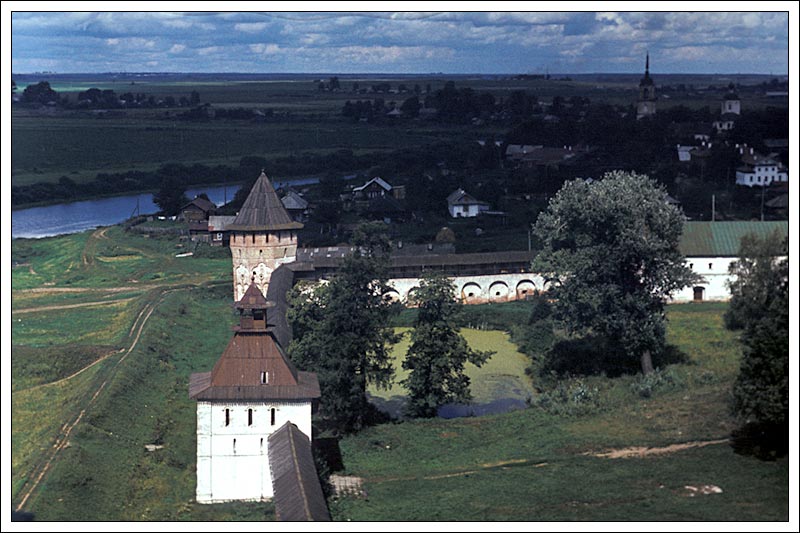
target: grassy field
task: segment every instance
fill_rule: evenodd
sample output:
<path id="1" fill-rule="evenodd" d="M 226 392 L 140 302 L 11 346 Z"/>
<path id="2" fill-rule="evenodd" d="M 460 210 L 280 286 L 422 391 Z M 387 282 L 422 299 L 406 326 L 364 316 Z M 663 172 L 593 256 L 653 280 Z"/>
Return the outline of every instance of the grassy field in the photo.
<path id="1" fill-rule="evenodd" d="M 723 304 L 669 306 L 669 340 L 690 355 L 690 362 L 668 368 L 671 381 L 646 398 L 637 393 L 637 377 L 587 378 L 585 383 L 600 399 L 587 410 L 575 415 L 556 414 L 537 408 L 486 417 L 404 422 L 373 427 L 341 442 L 346 472 L 364 478 L 365 498 L 347 497 L 332 502 L 332 512 L 336 520 L 678 521 L 779 521 L 788 519 L 788 458 L 766 461 L 735 453 L 727 439 L 736 424 L 730 413 L 730 387 L 738 369 L 739 348 L 734 334 L 722 327 Z M 652 446 L 651 454 L 616 458 L 597 456 L 603 451 Z M 704 485 L 719 487 L 722 493 L 701 494 Z"/>

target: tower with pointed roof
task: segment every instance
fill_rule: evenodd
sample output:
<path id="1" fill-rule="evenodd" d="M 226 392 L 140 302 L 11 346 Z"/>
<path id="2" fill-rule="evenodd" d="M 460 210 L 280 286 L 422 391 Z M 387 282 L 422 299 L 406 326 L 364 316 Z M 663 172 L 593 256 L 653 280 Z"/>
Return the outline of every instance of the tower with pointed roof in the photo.
<path id="1" fill-rule="evenodd" d="M 269 436 L 288 422 L 293 424 L 311 440 L 312 402 L 321 396 L 316 373 L 298 371 L 292 364 L 270 330 L 266 312 L 271 306 L 253 280 L 235 306 L 240 314 L 240 320 L 227 347 L 210 372 L 191 374 L 188 394 L 197 402 L 197 472 L 196 498 L 199 503 L 213 503 L 236 500 L 266 500 L 273 497 L 273 478 L 268 457 Z"/>
<path id="2" fill-rule="evenodd" d="M 286 210 L 266 174 L 262 171 L 234 221 L 228 228 L 231 234 L 230 243 L 233 266 L 233 291 L 234 301 L 239 301 L 247 291 L 252 281 L 265 296 L 272 272 L 281 264 L 293 262 L 296 256 L 297 244 L 297 231 L 304 225 L 293 220 Z"/>
<path id="3" fill-rule="evenodd" d="M 656 114 L 656 94 L 655 85 L 649 73 L 649 51 L 646 56 L 646 65 L 644 77 L 640 80 L 639 89 L 639 98 L 637 104 L 637 119 L 648 117 Z"/>

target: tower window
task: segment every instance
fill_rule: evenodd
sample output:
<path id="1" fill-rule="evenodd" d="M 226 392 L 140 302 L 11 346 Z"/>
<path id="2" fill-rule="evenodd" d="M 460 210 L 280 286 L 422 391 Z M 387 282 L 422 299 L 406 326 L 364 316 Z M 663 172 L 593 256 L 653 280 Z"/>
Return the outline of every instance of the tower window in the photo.
<path id="1" fill-rule="evenodd" d="M 270 411 L 271 426 L 272 425 L 273 427 L 276 423 L 276 409 L 274 408 L 273 407 Z"/>
<path id="2" fill-rule="evenodd" d="M 253 424 L 253 409 L 248 409 L 248 426 L 252 426 Z"/>
<path id="3" fill-rule="evenodd" d="M 234 437 L 233 442 L 233 452 L 235 455 L 236 451 L 236 440 Z"/>
<path id="4" fill-rule="evenodd" d="M 226 427 L 230 425 L 231 420 L 231 416 L 230 409 L 225 408 L 225 425 Z"/>
<path id="5" fill-rule="evenodd" d="M 262 371 L 260 374 L 260 378 L 261 384 L 268 384 L 269 380 L 269 373 L 266 371 Z"/>
<path id="6" fill-rule="evenodd" d="M 264 440 L 262 437 L 260 440 L 260 453 L 263 454 L 263 448 Z"/>

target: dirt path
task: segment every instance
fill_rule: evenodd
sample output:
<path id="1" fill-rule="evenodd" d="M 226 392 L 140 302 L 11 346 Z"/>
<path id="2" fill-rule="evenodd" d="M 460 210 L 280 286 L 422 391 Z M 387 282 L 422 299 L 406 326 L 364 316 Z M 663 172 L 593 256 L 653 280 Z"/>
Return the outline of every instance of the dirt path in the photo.
<path id="1" fill-rule="evenodd" d="M 153 312 L 167 294 L 180 289 L 169 289 L 162 292 L 158 299 L 146 305 L 137 317 L 130 331 L 129 336 L 136 330 L 135 334 L 129 347 L 119 352 L 113 352 L 85 367 L 67 378 L 63 378 L 60 382 L 71 379 L 105 359 L 116 353 L 126 352 L 113 366 L 107 378 L 97 387 L 91 398 L 73 421 L 64 424 L 61 429 L 61 433 L 56 439 L 48 458 L 41 467 L 38 473 L 31 476 L 32 481 L 30 486 L 24 493 L 15 510 L 21 511 L 46 474 L 59 453 L 69 444 L 69 437 L 74 428 L 79 424 L 86 412 L 97 399 L 115 373 L 116 369 L 120 366 L 135 348 L 146 324 Z"/>
<path id="2" fill-rule="evenodd" d="M 580 455 L 612 459 L 636 457 L 644 457 L 674 453 L 688 449 L 727 443 L 729 439 L 722 439 L 703 441 L 695 441 L 659 447 L 632 447 L 596 452 L 590 451 Z M 524 459 L 513 459 L 511 460 L 485 463 L 468 470 L 459 470 L 452 472 L 421 477 L 425 480 L 435 480 L 474 474 L 484 470 L 503 469 L 515 466 L 524 466 L 538 468 L 548 466 L 549 463 Z M 337 487 L 343 494 L 360 492 L 364 478 L 352 476 L 346 478 L 342 477 Z M 385 477 L 365 478 L 369 482 L 382 482 L 405 481 L 420 479 L 416 476 L 400 476 L 396 477 Z"/>
<path id="3" fill-rule="evenodd" d="M 96 246 L 96 241 L 102 239 L 108 239 L 106 233 L 109 229 L 109 227 L 104 227 L 98 229 L 92 233 L 92 235 L 88 238 L 81 255 L 82 262 L 85 267 L 94 264 L 94 253 Z"/>
<path id="4" fill-rule="evenodd" d="M 12 314 L 31 313 L 35 312 L 59 310 L 86 307 L 109 305 L 115 304 L 116 303 L 127 302 L 136 298 L 137 297 L 132 297 L 128 298 L 123 298 L 114 300 L 86 302 L 73 304 L 69 304 L 45 306 L 26 308 L 12 310 Z"/>
<path id="5" fill-rule="evenodd" d="M 655 455 L 661 455 L 673 453 L 687 449 L 703 447 L 711 445 L 722 444 L 729 442 L 729 438 L 705 441 L 695 441 L 670 445 L 662 447 L 632 447 L 608 450 L 603 452 L 585 452 L 581 455 L 614 459 L 636 457 L 645 457 Z"/>

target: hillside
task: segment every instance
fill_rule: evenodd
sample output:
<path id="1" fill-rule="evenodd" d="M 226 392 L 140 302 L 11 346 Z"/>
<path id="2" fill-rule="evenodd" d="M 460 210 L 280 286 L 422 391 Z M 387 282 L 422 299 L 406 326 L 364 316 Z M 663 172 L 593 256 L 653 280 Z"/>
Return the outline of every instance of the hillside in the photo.
<path id="1" fill-rule="evenodd" d="M 194 404 L 187 396 L 188 374 L 209 369 L 229 340 L 234 317 L 230 308 L 229 260 L 224 249 L 175 258 L 188 244 L 128 234 L 117 228 L 33 241 L 13 240 L 12 307 L 12 508 L 34 513 L 36 520 L 210 520 L 274 520 L 272 505 L 246 503 L 208 506 L 194 504 L 195 426 Z M 742 453 L 743 442 L 728 439 L 736 424 L 729 412 L 730 387 L 738 370 L 739 348 L 735 335 L 721 326 L 725 304 L 670 305 L 668 339 L 688 355 L 688 362 L 670 366 L 655 377 L 586 378 L 569 382 L 553 393 L 525 376 L 521 355 L 507 345 L 484 371 L 472 374 L 479 400 L 492 399 L 484 381 L 489 374 L 525 382 L 534 406 L 502 415 L 382 424 L 341 441 L 345 473 L 363 478 L 364 495 L 330 501 L 334 520 L 706 520 L 775 521 L 788 519 L 788 458 L 764 460 Z M 506 339 L 500 331 L 525 322 L 529 313 L 524 302 L 469 307 L 467 322 L 484 329 L 470 331 L 470 341 Z M 407 324 L 408 312 L 397 323 Z"/>

